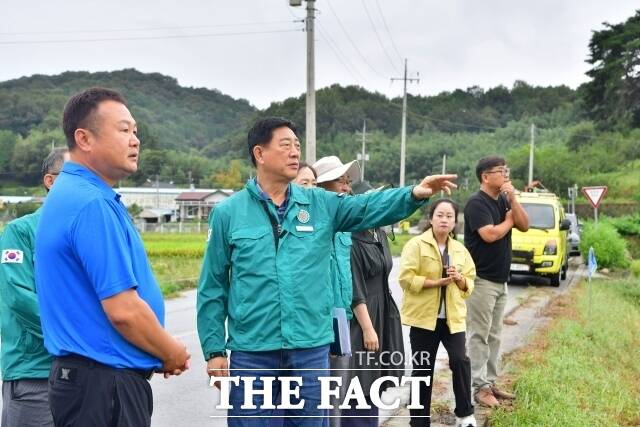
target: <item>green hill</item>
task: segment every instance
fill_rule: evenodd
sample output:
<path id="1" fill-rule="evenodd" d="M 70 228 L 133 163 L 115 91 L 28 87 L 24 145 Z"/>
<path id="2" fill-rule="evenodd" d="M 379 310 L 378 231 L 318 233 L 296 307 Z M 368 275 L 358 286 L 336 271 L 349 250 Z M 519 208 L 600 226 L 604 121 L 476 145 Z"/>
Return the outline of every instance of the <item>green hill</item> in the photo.
<path id="1" fill-rule="evenodd" d="M 146 74 L 130 68 L 122 71 L 93 73 L 83 72 L 67 72 L 54 76 L 36 75 L 0 83 L 0 129 L 5 129 L 24 137 L 34 129 L 49 130 L 59 125 L 64 104 L 71 95 L 92 86 L 102 86 L 121 91 L 126 97 L 136 118 L 157 142 L 157 148 L 174 149 L 202 148 L 213 140 L 224 137 L 240 129 L 244 129 L 257 110 L 245 100 L 237 100 L 216 90 L 181 87 L 175 78 L 156 73 Z"/>
<path id="2" fill-rule="evenodd" d="M 238 100 L 214 90 L 181 87 L 174 78 L 155 73 L 147 74 L 132 70 L 101 73 L 69 72 L 54 76 L 37 75 L 0 83 L 0 188 L 11 189 L 38 185 L 39 163 L 53 144 L 65 145 L 60 126 L 60 117 L 65 102 L 70 95 L 90 86 L 101 85 L 122 91 L 128 99 L 133 113 L 138 121 L 143 148 L 139 170 L 126 184 L 140 184 L 156 178 L 176 183 L 239 188 L 252 171 L 246 151 L 246 130 L 257 117 L 275 115 L 287 117 L 295 121 L 304 140 L 305 95 L 271 104 L 266 110 L 258 111 L 245 100 Z M 640 158 L 640 129 L 603 130 L 586 118 L 579 91 L 565 87 L 535 87 L 518 80 L 511 88 L 500 86 L 486 90 L 476 87 L 426 97 L 410 95 L 408 103 L 406 182 L 411 183 L 430 173 L 440 173 L 443 155 L 447 154 L 447 171 L 458 173 L 463 191 L 461 197 L 477 187 L 474 169 L 478 157 L 498 153 L 506 156 L 512 167 L 512 178 L 519 188 L 525 184 L 531 123 L 536 125 L 535 177 L 558 194 L 565 194 L 568 185 L 590 183 L 596 175 L 612 179 L 612 194 L 621 199 L 637 197 L 623 177 L 615 174 L 626 164 L 634 171 L 633 161 Z M 334 85 L 317 91 L 317 156 L 338 155 L 345 161 L 355 158 L 361 149 L 361 137 L 356 134 L 366 118 L 369 161 L 366 165 L 366 178 L 374 184 L 398 184 L 401 102 L 359 87 Z"/>

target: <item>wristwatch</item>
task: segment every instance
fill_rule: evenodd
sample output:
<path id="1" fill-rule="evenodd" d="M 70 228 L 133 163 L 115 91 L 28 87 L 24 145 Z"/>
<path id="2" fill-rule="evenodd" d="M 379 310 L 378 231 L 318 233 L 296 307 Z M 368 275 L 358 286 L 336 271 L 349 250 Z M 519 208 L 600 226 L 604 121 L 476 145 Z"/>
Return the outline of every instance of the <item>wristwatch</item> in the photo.
<path id="1" fill-rule="evenodd" d="M 218 357 L 227 357 L 227 353 L 226 350 L 224 350 L 222 351 L 209 353 L 207 360 Z"/>

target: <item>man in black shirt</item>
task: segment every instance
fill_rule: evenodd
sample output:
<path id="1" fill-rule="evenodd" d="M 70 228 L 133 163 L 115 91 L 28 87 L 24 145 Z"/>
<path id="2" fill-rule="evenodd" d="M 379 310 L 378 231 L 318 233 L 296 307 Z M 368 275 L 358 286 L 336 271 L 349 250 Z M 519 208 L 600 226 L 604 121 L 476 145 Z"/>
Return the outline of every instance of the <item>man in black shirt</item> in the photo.
<path id="1" fill-rule="evenodd" d="M 477 276 L 474 291 L 467 301 L 468 313 L 467 317 L 468 349 L 471 365 L 472 382 L 475 393 L 475 400 L 482 405 L 493 407 L 499 404 L 496 398 L 513 399 L 514 395 L 501 390 L 495 386 L 498 370 L 498 363 L 503 315 L 507 299 L 507 283 L 509 275 L 511 259 L 511 230 L 514 226 L 521 231 L 528 231 L 528 216 L 515 197 L 514 189 L 509 178 L 509 170 L 504 159 L 496 156 L 481 158 L 476 167 L 476 174 L 480 183 L 480 190 L 472 195 L 465 206 L 464 213 L 465 227 L 464 231 L 465 243 L 476 265 Z"/>

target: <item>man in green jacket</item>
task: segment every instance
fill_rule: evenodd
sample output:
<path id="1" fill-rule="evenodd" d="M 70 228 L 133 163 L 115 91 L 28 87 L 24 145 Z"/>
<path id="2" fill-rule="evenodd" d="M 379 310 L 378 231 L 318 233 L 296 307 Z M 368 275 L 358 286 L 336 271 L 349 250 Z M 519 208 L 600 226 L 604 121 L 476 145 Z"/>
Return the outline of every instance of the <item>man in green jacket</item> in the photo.
<path id="1" fill-rule="evenodd" d="M 333 304 L 329 266 L 333 235 L 339 231 L 357 231 L 394 223 L 408 216 L 425 202 L 428 197 L 441 190 L 450 191 L 456 175 L 428 176 L 419 185 L 352 197 L 346 197 L 319 189 L 305 189 L 289 183 L 296 177 L 300 156 L 300 145 L 294 125 L 285 119 L 267 118 L 257 122 L 248 133 L 249 154 L 257 170 L 257 177 L 248 181 L 245 188 L 217 206 L 210 216 L 209 236 L 198 288 L 197 319 L 200 340 L 210 376 L 229 377 L 226 349 L 232 350 L 230 368 L 233 376 L 302 376 L 298 397 L 292 398 L 292 406 L 304 399 L 303 408 L 284 410 L 284 417 L 298 417 L 296 425 L 320 426 L 323 410 L 318 408 L 320 401 L 319 375 L 327 375 L 329 343 L 333 342 L 332 315 Z M 272 404 L 259 395 L 253 397 L 255 409 L 240 408 L 244 400 L 244 382 L 231 384 L 228 426 L 254 426 L 260 416 L 263 422 L 278 412 L 263 407 Z M 274 396 L 280 396 L 279 381 L 270 385 Z M 252 383 L 255 390 L 265 386 L 260 379 Z"/>
<path id="2" fill-rule="evenodd" d="M 53 421 L 48 401 L 47 382 L 52 359 L 44 347 L 36 290 L 34 274 L 35 231 L 40 217 L 40 208 L 36 212 L 19 218 L 9 223 L 0 237 L 0 320 L 2 341 L 1 356 L 3 409 L 2 414 L 2 426 L 53 426 Z M 68 158 L 68 149 L 58 149 L 51 151 L 42 164 L 43 183 L 47 191 L 51 188 L 63 164 Z"/>

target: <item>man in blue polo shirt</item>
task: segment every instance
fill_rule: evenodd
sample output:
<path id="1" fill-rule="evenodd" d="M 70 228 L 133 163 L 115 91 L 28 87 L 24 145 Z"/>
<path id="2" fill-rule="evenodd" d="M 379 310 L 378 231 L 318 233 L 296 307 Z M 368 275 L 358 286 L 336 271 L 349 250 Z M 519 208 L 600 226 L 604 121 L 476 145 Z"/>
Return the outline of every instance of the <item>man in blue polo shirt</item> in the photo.
<path id="1" fill-rule="evenodd" d="M 55 425 L 114 425 L 141 426 L 150 425 L 153 402 L 149 379 L 154 370 L 177 375 L 188 368 L 189 358 L 186 347 L 163 329 L 164 305 L 161 293 L 150 268 L 141 239 L 118 195 L 111 187 L 137 169 L 140 142 L 137 137 L 136 124 L 121 95 L 108 89 L 92 88 L 72 97 L 67 103 L 63 116 L 63 126 L 72 159 L 65 165 L 42 209 L 41 221 L 36 234 L 36 278 L 45 346 L 54 357 L 49 379 L 49 400 Z"/>

